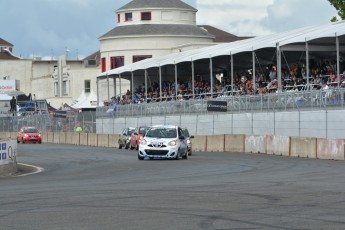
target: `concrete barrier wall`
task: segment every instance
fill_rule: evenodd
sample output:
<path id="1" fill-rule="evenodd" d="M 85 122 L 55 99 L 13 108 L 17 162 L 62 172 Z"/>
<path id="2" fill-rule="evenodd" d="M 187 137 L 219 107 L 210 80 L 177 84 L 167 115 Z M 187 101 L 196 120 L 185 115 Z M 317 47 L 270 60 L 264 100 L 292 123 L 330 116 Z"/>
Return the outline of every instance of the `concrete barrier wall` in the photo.
<path id="1" fill-rule="evenodd" d="M 88 133 L 87 136 L 88 139 L 87 144 L 89 146 L 96 147 L 98 145 L 97 140 L 98 142 L 98 138 L 96 133 Z"/>
<path id="2" fill-rule="evenodd" d="M 109 147 L 109 135 L 107 134 L 98 134 L 98 141 L 97 146 L 100 147 Z"/>
<path id="3" fill-rule="evenodd" d="M 267 147 L 267 154 L 275 155 L 288 156 L 290 155 L 290 137 L 286 136 L 268 136 L 266 137 Z"/>
<path id="4" fill-rule="evenodd" d="M 291 149 L 290 156 L 297 157 L 311 158 L 315 159 L 316 157 L 316 153 L 317 139 L 315 138 L 305 138 L 291 137 Z"/>
<path id="5" fill-rule="evenodd" d="M 16 139 L 10 139 L 6 138 L 5 140 L 1 140 L 0 143 L 0 148 L 1 152 L 0 157 L 0 177 L 2 177 L 15 176 L 17 172 L 17 160 L 18 154 L 17 147 L 17 143 Z"/>
<path id="6" fill-rule="evenodd" d="M 59 143 L 62 144 L 66 144 L 66 133 L 64 132 L 60 132 L 59 135 Z"/>
<path id="7" fill-rule="evenodd" d="M 48 134 L 46 133 L 41 133 L 42 144 L 43 143 L 47 143 L 48 138 Z"/>
<path id="8" fill-rule="evenodd" d="M 113 134 L 109 135 L 109 147 L 112 148 L 118 148 L 118 142 L 120 135 L 118 134 Z"/>
<path id="9" fill-rule="evenodd" d="M 72 133 L 71 137 L 72 141 L 71 139 L 71 144 L 76 145 L 80 145 L 80 133 Z"/>
<path id="10" fill-rule="evenodd" d="M 250 136 L 245 136 L 245 152 L 248 153 L 267 153 L 266 144 L 266 136 L 256 136 L 248 135 Z"/>
<path id="11" fill-rule="evenodd" d="M 225 146 L 224 147 L 225 140 L 225 136 L 223 135 L 216 135 L 214 136 L 207 136 L 206 139 L 207 144 L 206 145 L 206 151 L 209 152 L 224 152 Z"/>
<path id="12" fill-rule="evenodd" d="M 196 136 L 192 141 L 193 146 L 192 148 L 193 152 L 204 152 L 206 151 L 207 137 L 205 136 Z"/>
<path id="13" fill-rule="evenodd" d="M 225 135 L 225 140 L 224 151 L 227 152 L 235 152 L 244 153 L 244 149 L 245 147 L 244 143 L 245 139 L 245 135 Z"/>
<path id="14" fill-rule="evenodd" d="M 72 144 L 72 134 L 74 133 L 70 132 L 66 132 L 66 144 Z"/>
<path id="15" fill-rule="evenodd" d="M 53 136 L 53 143 L 55 144 L 59 144 L 60 142 L 60 133 L 54 133 Z"/>
<path id="16" fill-rule="evenodd" d="M 79 144 L 82 145 L 87 146 L 88 144 L 88 133 L 80 133 L 80 140 Z"/>
<path id="17" fill-rule="evenodd" d="M 338 139 L 317 139 L 317 158 L 320 159 L 339 160 L 344 160 L 344 140 Z"/>
<path id="18" fill-rule="evenodd" d="M 196 136 L 192 140 L 194 152 L 232 152 L 263 153 L 286 156 L 323 159 L 340 160 L 345 160 L 345 140 L 341 139 L 331 139 L 279 136 L 270 135 L 266 136 L 248 135 L 235 135 L 228 134 L 224 135 Z M 74 132 L 62 133 L 55 133 L 49 132 L 47 133 L 42 133 L 42 139 L 43 143 L 67 144 L 104 147 L 117 148 L 118 146 L 118 140 L 120 135 L 116 134 L 75 133 Z M 17 133 L 4 132 L 0 134 L 1 138 L 7 139 Z"/>
<path id="19" fill-rule="evenodd" d="M 47 141 L 47 143 L 54 143 L 54 134 L 55 133 L 51 132 L 46 133 L 48 134 Z"/>
<path id="20" fill-rule="evenodd" d="M 10 138 L 13 139 L 17 139 L 17 132 L 11 132 L 10 134 Z"/>

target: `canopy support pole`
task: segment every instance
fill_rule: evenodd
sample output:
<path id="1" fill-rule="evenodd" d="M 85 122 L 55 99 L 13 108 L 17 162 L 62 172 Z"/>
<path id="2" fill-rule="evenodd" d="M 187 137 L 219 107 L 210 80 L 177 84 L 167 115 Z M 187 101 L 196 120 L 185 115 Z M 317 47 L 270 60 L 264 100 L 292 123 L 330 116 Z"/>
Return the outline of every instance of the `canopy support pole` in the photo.
<path id="1" fill-rule="evenodd" d="M 159 96 L 161 102 L 162 100 L 162 73 L 161 66 L 159 66 Z"/>
<path id="2" fill-rule="evenodd" d="M 177 100 L 178 91 L 177 86 L 177 64 L 175 64 L 174 68 L 175 66 L 175 100 Z"/>
<path id="3" fill-rule="evenodd" d="M 116 99 L 117 96 L 117 92 L 116 85 L 117 87 L 116 82 L 116 74 L 113 79 L 113 83 L 114 87 L 113 85 L 114 91 L 114 95 Z"/>
<path id="4" fill-rule="evenodd" d="M 337 75 L 338 79 L 337 88 L 341 87 L 340 86 L 341 79 L 340 72 L 340 51 L 339 42 L 339 38 L 336 34 L 336 47 L 337 63 L 337 68 L 336 72 L 337 70 Z"/>
<path id="5" fill-rule="evenodd" d="M 213 65 L 212 58 L 210 58 L 209 68 L 210 70 L 210 77 L 211 91 L 211 99 L 213 96 L 213 79 L 212 74 L 213 76 Z"/>
<path id="6" fill-rule="evenodd" d="M 306 72 L 307 84 L 309 87 L 309 73 L 310 75 L 309 70 L 309 44 L 306 40 Z"/>
<path id="7" fill-rule="evenodd" d="M 195 80 L 194 63 L 195 62 L 191 61 L 192 76 L 192 87 L 193 95 L 193 99 L 195 99 L 195 89 L 194 91 L 195 87 L 194 80 Z"/>
<path id="8" fill-rule="evenodd" d="M 252 70 L 252 89 L 254 94 L 255 94 L 256 84 L 256 74 L 255 76 L 256 68 L 255 52 L 253 49 L 252 54 L 252 65 L 253 63 Z"/>
<path id="9" fill-rule="evenodd" d="M 134 72 L 131 72 L 131 88 L 132 96 L 132 100 L 134 100 Z"/>
<path id="10" fill-rule="evenodd" d="M 230 58 L 231 70 L 231 85 L 232 97 L 234 94 L 234 71 L 233 64 L 234 60 L 233 55 L 230 54 Z"/>
<path id="11" fill-rule="evenodd" d="M 278 42 L 276 46 L 277 47 L 276 52 L 277 50 L 277 70 L 278 86 L 278 92 L 282 92 L 282 86 L 281 71 L 282 67 L 281 69 L 281 50 Z"/>
<path id="12" fill-rule="evenodd" d="M 148 100 L 147 99 L 148 97 L 147 92 L 148 94 L 147 80 L 147 76 L 148 74 L 146 69 L 144 70 L 145 72 L 145 98 L 146 104 Z"/>
<path id="13" fill-rule="evenodd" d="M 121 86 L 122 88 L 121 81 L 121 74 L 119 74 L 119 89 L 120 93 L 119 91 L 120 98 L 121 100 L 122 94 L 121 96 L 122 91 Z"/>

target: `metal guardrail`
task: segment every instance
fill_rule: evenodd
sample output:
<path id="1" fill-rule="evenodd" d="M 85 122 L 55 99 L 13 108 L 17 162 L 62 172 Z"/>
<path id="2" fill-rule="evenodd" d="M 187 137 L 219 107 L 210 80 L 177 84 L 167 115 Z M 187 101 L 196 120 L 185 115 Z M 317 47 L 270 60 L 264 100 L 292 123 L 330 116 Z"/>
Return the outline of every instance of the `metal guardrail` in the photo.
<path id="1" fill-rule="evenodd" d="M 144 116 L 196 114 L 201 114 L 214 113 L 207 111 L 207 101 L 212 100 L 219 100 L 227 102 L 227 113 L 243 113 L 270 112 L 312 110 L 344 109 L 344 101 L 345 89 L 338 89 L 325 91 L 316 90 L 308 91 L 296 91 L 258 95 L 236 96 L 226 96 L 214 98 L 207 98 L 191 100 L 175 100 L 159 102 L 124 105 L 118 106 L 114 109 L 114 107 L 98 107 L 96 112 L 86 111 L 88 112 L 79 112 L 67 113 L 66 116 L 59 116 L 48 114 L 26 113 L 25 115 L 9 114 L 0 118 L 0 132 L 16 132 L 23 126 L 36 126 L 41 132 L 74 132 L 77 126 L 81 126 L 84 132 L 96 132 L 96 119 L 128 117 L 140 117 Z"/>
<path id="2" fill-rule="evenodd" d="M 227 102 L 227 111 L 231 113 L 277 111 L 313 110 L 337 108 L 344 108 L 344 99 L 345 89 L 337 89 L 324 91 L 320 90 L 298 91 L 293 91 L 280 93 L 276 93 L 257 95 L 233 96 L 220 96 L 216 98 L 208 98 L 193 100 L 178 100 L 149 103 L 134 104 L 103 107 L 98 107 L 96 113 L 97 118 L 139 116 L 159 115 L 180 114 L 190 114 L 197 113 L 199 114 L 208 113 L 207 108 L 207 101 L 212 100 L 221 100 Z"/>

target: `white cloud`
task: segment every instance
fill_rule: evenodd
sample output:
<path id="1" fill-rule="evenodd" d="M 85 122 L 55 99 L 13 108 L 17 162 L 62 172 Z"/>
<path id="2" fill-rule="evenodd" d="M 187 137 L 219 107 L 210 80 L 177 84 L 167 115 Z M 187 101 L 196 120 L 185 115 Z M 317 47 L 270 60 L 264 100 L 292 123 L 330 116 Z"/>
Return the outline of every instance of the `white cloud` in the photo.
<path id="1" fill-rule="evenodd" d="M 271 32 L 271 31 L 261 26 L 259 22 L 264 19 L 268 17 L 267 7 L 273 4 L 273 0 L 262 0 L 258 1 L 246 0 L 222 0 L 218 1 L 210 0 L 197 0 L 197 6 L 199 10 L 197 16 L 197 20 L 198 24 L 207 24 L 212 25 L 225 30 L 231 33 L 238 35 L 251 35 L 266 34 Z"/>
<path id="2" fill-rule="evenodd" d="M 336 15 L 336 11 L 327 0 L 246 0 L 196 0 L 196 6 L 198 10 L 197 19 L 198 24 L 202 24 L 211 25 L 239 36 L 243 36 L 247 35 L 254 36 L 267 34 L 284 31 L 311 25 L 321 24 L 329 22 L 331 17 Z"/>

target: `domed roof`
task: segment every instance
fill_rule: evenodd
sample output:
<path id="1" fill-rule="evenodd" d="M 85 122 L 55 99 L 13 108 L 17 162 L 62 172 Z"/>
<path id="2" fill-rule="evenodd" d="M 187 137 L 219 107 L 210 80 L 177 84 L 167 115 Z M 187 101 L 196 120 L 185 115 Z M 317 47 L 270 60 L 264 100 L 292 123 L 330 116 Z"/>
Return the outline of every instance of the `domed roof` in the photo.
<path id="1" fill-rule="evenodd" d="M 187 36 L 193 36 L 214 39 L 215 37 L 211 34 L 195 25 L 173 24 L 145 24 L 141 25 L 133 25 L 116 27 L 112 30 L 105 34 L 99 38 L 100 40 L 111 37 L 133 36 L 137 36 L 139 37 L 147 35 L 148 36 Z"/>
<path id="2" fill-rule="evenodd" d="M 163 8 L 170 9 L 168 8 L 176 9 L 176 8 L 180 9 L 184 9 L 189 10 L 196 11 L 198 10 L 180 0 L 133 0 L 127 4 L 117 10 L 117 11 L 121 11 L 130 9 L 157 8 Z"/>

